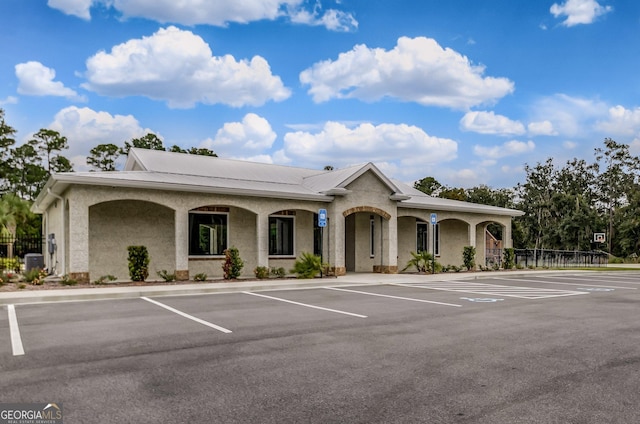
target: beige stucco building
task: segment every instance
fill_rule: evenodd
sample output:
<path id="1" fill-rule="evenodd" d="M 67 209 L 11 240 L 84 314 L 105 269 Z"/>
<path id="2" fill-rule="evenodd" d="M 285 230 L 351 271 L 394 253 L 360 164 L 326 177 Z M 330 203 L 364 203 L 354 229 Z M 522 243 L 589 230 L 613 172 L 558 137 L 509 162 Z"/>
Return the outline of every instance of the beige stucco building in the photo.
<path id="1" fill-rule="evenodd" d="M 127 245 L 145 245 L 150 253 L 150 279 L 155 279 L 159 270 L 175 271 L 179 279 L 186 280 L 198 273 L 205 273 L 211 278 L 222 276 L 223 251 L 228 247 L 237 247 L 245 264 L 243 275 L 251 277 L 256 266 L 291 268 L 302 252 L 319 254 L 337 275 L 349 272 L 397 272 L 403 269 L 413 252 L 423 250 L 434 251 L 440 264 L 462 265 L 463 246 L 476 246 L 476 263 L 484 263 L 486 226 L 492 222 L 503 227 L 503 247 L 511 247 L 511 217 L 521 215 L 521 211 L 431 197 L 405 184 L 390 179 L 371 163 L 337 170 L 316 170 L 143 149 L 131 149 L 123 172 L 60 173 L 52 176 L 34 203 L 33 211 L 43 214 L 44 233 L 55 238 L 56 250 L 44 252 L 46 266 L 57 274 L 83 281 L 93 280 L 105 275 L 113 275 L 122 280 L 128 279 Z M 319 227 L 319 210 L 326 210 L 326 226 Z M 430 223 L 434 213 L 438 225 Z"/>

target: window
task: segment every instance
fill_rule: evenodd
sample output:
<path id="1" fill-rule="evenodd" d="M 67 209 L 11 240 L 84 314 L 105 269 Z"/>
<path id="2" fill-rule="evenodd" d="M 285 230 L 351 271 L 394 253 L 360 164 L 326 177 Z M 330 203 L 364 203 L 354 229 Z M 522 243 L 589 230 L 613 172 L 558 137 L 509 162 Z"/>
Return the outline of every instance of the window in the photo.
<path id="1" fill-rule="evenodd" d="M 228 243 L 228 230 L 227 226 L 228 218 L 228 214 L 198 213 L 189 213 L 189 255 L 194 256 L 214 256 L 223 255 Z"/>
<path id="2" fill-rule="evenodd" d="M 433 249 L 436 256 L 440 256 L 440 225 L 438 224 L 435 225 L 435 232 L 434 237 L 436 238 L 430 243 L 434 243 L 434 247 L 429 245 L 430 241 L 428 235 L 428 227 L 433 224 L 429 224 L 426 222 L 418 221 L 417 226 L 416 251 L 419 253 L 423 251 L 431 252 Z"/>
<path id="3" fill-rule="evenodd" d="M 370 216 L 370 257 L 374 257 L 375 255 L 375 250 L 374 245 L 375 247 L 375 221 L 374 216 Z"/>
<path id="4" fill-rule="evenodd" d="M 315 212 L 313 217 L 314 223 L 313 233 L 314 247 L 314 255 L 322 256 L 322 228 L 318 226 L 318 214 Z"/>
<path id="5" fill-rule="evenodd" d="M 294 256 L 294 217 L 288 216 L 271 216 L 269 219 L 269 255 L 278 256 Z"/>
<path id="6" fill-rule="evenodd" d="M 425 251 L 429 251 L 428 227 L 428 224 L 425 222 L 417 222 L 417 237 L 416 252 L 419 253 Z"/>

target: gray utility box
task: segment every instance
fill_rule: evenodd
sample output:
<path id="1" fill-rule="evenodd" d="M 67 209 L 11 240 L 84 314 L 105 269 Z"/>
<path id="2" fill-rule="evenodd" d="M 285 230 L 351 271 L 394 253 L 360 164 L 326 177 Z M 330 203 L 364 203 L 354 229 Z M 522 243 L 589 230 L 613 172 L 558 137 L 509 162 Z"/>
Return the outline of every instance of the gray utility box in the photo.
<path id="1" fill-rule="evenodd" d="M 44 258 L 42 254 L 36 253 L 27 253 L 24 258 L 25 264 L 25 271 L 29 271 L 33 269 L 44 269 Z"/>

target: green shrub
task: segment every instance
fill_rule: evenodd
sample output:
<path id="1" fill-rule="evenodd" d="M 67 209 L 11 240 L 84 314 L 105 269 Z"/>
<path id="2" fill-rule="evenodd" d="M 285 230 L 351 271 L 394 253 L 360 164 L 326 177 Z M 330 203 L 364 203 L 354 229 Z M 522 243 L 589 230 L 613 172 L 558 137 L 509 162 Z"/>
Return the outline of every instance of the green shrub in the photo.
<path id="1" fill-rule="evenodd" d="M 322 268 L 322 262 L 320 256 L 314 255 L 310 253 L 304 252 L 301 255 L 300 259 L 295 261 L 294 268 L 289 272 L 297 274 L 297 278 L 304 279 L 309 279 L 314 277 L 321 272 Z"/>
<path id="2" fill-rule="evenodd" d="M 623 264 L 624 262 L 623 258 L 612 256 L 611 256 L 608 262 L 612 264 Z"/>
<path id="3" fill-rule="evenodd" d="M 44 282 L 44 277 L 46 277 L 46 272 L 38 268 L 34 268 L 24 273 L 24 280 L 28 283 L 35 285 L 42 285 Z"/>
<path id="4" fill-rule="evenodd" d="M 147 248 L 144 246 L 128 246 L 128 264 L 129 274 L 132 281 L 145 281 L 149 274 L 148 267 L 150 260 Z"/>
<path id="5" fill-rule="evenodd" d="M 430 273 L 433 271 L 432 267 L 434 258 L 432 254 L 426 251 L 422 251 L 418 253 L 410 252 L 412 257 L 407 263 L 405 267 L 402 271 L 405 271 L 413 266 L 419 273 Z M 442 270 L 442 265 L 436 262 L 435 272 L 440 272 L 437 270 Z"/>
<path id="6" fill-rule="evenodd" d="M 205 273 L 199 273 L 194 276 L 194 281 L 205 281 L 207 278 L 207 274 Z"/>
<path id="7" fill-rule="evenodd" d="M 73 286 L 78 284 L 78 281 L 74 279 L 69 278 L 69 276 L 65 274 L 60 281 L 60 284 L 67 286 Z"/>
<path id="8" fill-rule="evenodd" d="M 254 273 L 257 279 L 265 279 L 269 277 L 269 268 L 265 266 L 259 266 L 254 269 Z"/>
<path id="9" fill-rule="evenodd" d="M 20 283 L 22 284 L 18 284 L 18 289 L 22 289 L 26 288 L 26 284 Z"/>
<path id="10" fill-rule="evenodd" d="M 225 249 L 224 253 L 225 255 L 225 261 L 223 265 L 224 279 L 228 280 L 231 279 L 236 279 L 240 276 L 244 263 L 240 257 L 238 249 L 234 247 Z"/>
<path id="11" fill-rule="evenodd" d="M 286 274 L 286 272 L 285 268 L 281 267 L 275 268 L 277 267 L 272 267 L 270 271 L 270 274 L 276 278 L 285 278 Z"/>
<path id="12" fill-rule="evenodd" d="M 516 263 L 516 269 L 520 270 L 524 269 L 524 266 L 523 265 L 518 263 L 517 265 Z"/>
<path id="13" fill-rule="evenodd" d="M 513 248 L 505 248 L 503 251 L 503 263 L 504 269 L 513 269 L 515 265 L 515 249 Z"/>
<path id="14" fill-rule="evenodd" d="M 157 272 L 157 274 L 166 282 L 171 282 L 176 280 L 176 275 L 174 271 L 174 273 L 170 273 L 166 270 L 162 270 Z"/>
<path id="15" fill-rule="evenodd" d="M 475 257 L 476 251 L 475 247 L 471 246 L 464 246 L 463 251 L 463 259 L 464 267 L 468 270 L 475 268 Z"/>
<path id="16" fill-rule="evenodd" d="M 98 278 L 98 279 L 93 282 L 94 284 L 99 285 L 106 284 L 107 281 L 114 281 L 118 279 L 115 276 L 111 275 L 106 275 Z"/>
<path id="17" fill-rule="evenodd" d="M 21 271 L 20 270 L 20 263 L 18 259 L 16 258 L 0 258 L 0 271 L 3 270 L 7 270 L 17 272 Z"/>

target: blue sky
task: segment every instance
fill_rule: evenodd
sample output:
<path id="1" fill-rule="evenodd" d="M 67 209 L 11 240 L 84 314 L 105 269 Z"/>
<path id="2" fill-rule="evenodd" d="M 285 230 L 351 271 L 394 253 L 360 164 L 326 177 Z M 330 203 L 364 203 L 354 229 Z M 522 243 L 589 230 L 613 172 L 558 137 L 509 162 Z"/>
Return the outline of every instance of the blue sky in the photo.
<path id="1" fill-rule="evenodd" d="M 0 0 L 0 105 L 22 144 L 41 128 L 53 128 L 67 137 L 71 148 L 66 153 L 78 171 L 88 170 L 85 158 L 91 148 L 101 143 L 121 144 L 152 131 L 168 146 L 207 147 L 224 157 L 315 168 L 373 162 L 387 174 L 409 183 L 429 175 L 446 185 L 465 188 L 485 183 L 494 188 L 511 187 L 525 179 L 524 164 L 534 165 L 552 156 L 559 165 L 575 157 L 593 160 L 593 148 L 601 146 L 605 136 L 630 145 L 632 153 L 640 154 L 640 2 L 633 0 L 339 0 L 182 0 Z"/>

